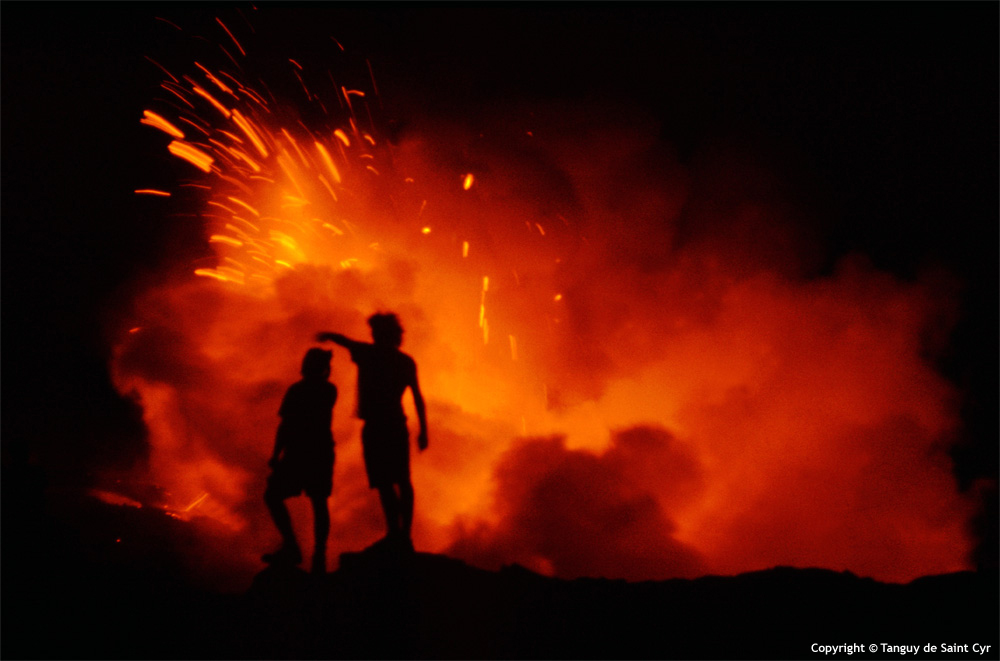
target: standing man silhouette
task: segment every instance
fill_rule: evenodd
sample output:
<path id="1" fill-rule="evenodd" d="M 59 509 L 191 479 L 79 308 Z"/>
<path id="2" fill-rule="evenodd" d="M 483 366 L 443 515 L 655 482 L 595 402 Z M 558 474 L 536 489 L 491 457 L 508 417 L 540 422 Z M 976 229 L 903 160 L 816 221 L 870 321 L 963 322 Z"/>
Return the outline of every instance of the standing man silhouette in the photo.
<path id="1" fill-rule="evenodd" d="M 370 487 L 378 490 L 387 526 L 387 535 L 383 541 L 409 551 L 413 550 L 411 535 L 414 504 L 414 493 L 410 477 L 409 434 L 401 400 L 407 388 L 411 389 L 419 422 L 418 447 L 422 452 L 428 445 L 425 404 L 418 382 L 415 361 L 400 350 L 404 330 L 395 314 L 379 312 L 368 319 L 374 343 L 355 341 L 337 333 L 318 333 L 317 341 L 331 341 L 346 348 L 358 368 L 358 417 L 364 420 L 362 435 L 363 454 Z"/>
<path id="2" fill-rule="evenodd" d="M 314 551 L 311 568 L 315 574 L 325 573 L 326 546 L 330 528 L 328 499 L 331 494 L 334 459 L 334 445 L 332 433 L 332 412 L 338 395 L 336 386 L 329 382 L 332 351 L 312 347 L 306 354 L 301 365 L 302 379 L 288 388 L 279 410 L 280 421 L 269 466 L 274 470 L 268 479 L 264 499 L 282 538 L 280 550 L 262 556 L 266 563 L 276 565 L 297 565 L 303 559 L 284 500 L 305 493 L 311 501 L 314 518 Z"/>

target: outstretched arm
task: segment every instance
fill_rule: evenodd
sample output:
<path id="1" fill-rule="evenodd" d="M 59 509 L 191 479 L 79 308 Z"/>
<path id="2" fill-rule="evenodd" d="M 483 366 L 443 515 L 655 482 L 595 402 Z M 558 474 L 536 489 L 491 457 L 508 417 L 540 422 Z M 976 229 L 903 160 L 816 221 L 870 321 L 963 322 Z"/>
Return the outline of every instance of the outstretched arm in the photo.
<path id="1" fill-rule="evenodd" d="M 426 415 L 425 404 L 416 375 L 414 370 L 413 381 L 410 385 L 419 421 L 420 427 L 418 438 L 418 446 L 421 451 L 425 450 L 428 446 L 428 437 Z"/>
<path id="2" fill-rule="evenodd" d="M 316 335 L 316 341 L 320 342 L 331 341 L 344 347 L 351 351 L 356 346 L 363 344 L 338 333 L 326 332 L 321 332 Z"/>

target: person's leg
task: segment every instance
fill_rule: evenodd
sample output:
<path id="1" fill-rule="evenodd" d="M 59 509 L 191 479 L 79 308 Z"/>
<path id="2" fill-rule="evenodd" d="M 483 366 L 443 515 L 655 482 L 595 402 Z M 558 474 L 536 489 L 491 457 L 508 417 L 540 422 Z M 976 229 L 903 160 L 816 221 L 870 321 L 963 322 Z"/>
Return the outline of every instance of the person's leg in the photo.
<path id="1" fill-rule="evenodd" d="M 327 498 L 323 497 L 310 497 L 312 505 L 314 518 L 314 551 L 312 561 L 312 569 L 314 573 L 325 573 L 326 547 L 330 529 L 330 516 Z"/>
<path id="2" fill-rule="evenodd" d="M 408 480 L 399 484 L 399 491 L 402 532 L 405 539 L 408 540 L 411 538 L 411 532 L 414 509 L 414 490 L 411 482 Z"/>
<path id="3" fill-rule="evenodd" d="M 378 488 L 381 503 L 386 520 L 387 532 L 387 537 L 392 538 L 398 535 L 400 531 L 400 504 L 399 499 L 392 485 L 386 485 Z"/>
<path id="4" fill-rule="evenodd" d="M 301 558 L 301 553 L 293 531 L 291 519 L 283 498 L 275 491 L 269 488 L 265 492 L 264 499 L 274 522 L 282 538 L 282 548 L 277 554 L 268 554 L 272 559 L 280 553 L 286 554 L 290 557 Z"/>

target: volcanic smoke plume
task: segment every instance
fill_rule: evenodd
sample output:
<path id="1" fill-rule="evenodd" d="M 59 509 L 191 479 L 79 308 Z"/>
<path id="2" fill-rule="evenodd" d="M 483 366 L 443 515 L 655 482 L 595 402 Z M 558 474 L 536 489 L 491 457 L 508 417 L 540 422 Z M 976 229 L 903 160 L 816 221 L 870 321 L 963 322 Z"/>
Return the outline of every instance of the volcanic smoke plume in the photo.
<path id="1" fill-rule="evenodd" d="M 227 530 L 212 544 L 234 565 L 252 569 L 277 538 L 261 501 L 280 399 L 317 331 L 333 330 L 367 340 L 366 316 L 383 309 L 398 313 L 406 329 L 403 349 L 416 358 L 428 407 L 431 448 L 413 460 L 417 549 L 447 553 L 488 568 L 516 562 L 546 574 L 648 579 L 746 571 L 778 565 L 820 566 L 893 581 L 967 568 L 971 543 L 965 528 L 974 506 L 956 490 L 947 452 L 957 430 L 957 394 L 929 363 L 953 323 L 953 284 L 941 272 L 908 282 L 874 268 L 862 255 L 847 256 L 826 276 L 810 271 L 808 223 L 786 200 L 780 179 L 744 151 L 720 143 L 682 167 L 658 140 L 656 122 L 626 108 L 512 104 L 479 128 L 425 121 L 390 142 L 362 110 L 376 104 L 374 91 L 311 87 L 308 64 L 295 62 L 301 87 L 317 101 L 326 93 L 344 108 L 342 119 L 308 124 L 280 99 L 241 81 L 231 66 L 172 72 L 142 121 L 167 135 L 162 147 L 185 162 L 191 178 L 177 183 L 164 203 L 199 215 L 213 256 L 142 290 L 123 319 L 111 369 L 118 389 L 142 405 L 151 445 L 147 479 L 168 491 L 171 510 L 215 519 Z M 354 368 L 345 352 L 335 349 L 332 380 L 341 388 L 333 423 L 337 446 L 331 553 L 361 549 L 382 535 L 381 515 L 364 477 L 354 405 Z M 305 507 L 292 511 L 303 534 L 310 528 Z"/>

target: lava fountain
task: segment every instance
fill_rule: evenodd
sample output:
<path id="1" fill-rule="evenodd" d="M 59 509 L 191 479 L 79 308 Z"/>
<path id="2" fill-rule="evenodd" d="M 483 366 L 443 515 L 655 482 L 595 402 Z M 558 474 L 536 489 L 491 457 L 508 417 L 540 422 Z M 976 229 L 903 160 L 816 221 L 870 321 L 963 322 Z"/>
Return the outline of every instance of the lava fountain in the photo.
<path id="1" fill-rule="evenodd" d="M 277 539 L 261 500 L 280 399 L 319 329 L 367 339 L 366 317 L 378 310 L 394 310 L 407 328 L 403 348 L 416 358 L 428 409 L 431 447 L 412 462 L 417 501 L 414 537 L 418 550 L 446 553 L 488 568 L 516 562 L 548 575 L 650 579 L 746 571 L 778 565 L 821 566 L 891 581 L 968 568 L 970 502 L 956 491 L 947 450 L 959 425 L 956 392 L 928 361 L 941 346 L 954 312 L 948 279 L 937 273 L 909 282 L 875 269 L 861 255 L 846 256 L 831 275 L 804 277 L 790 216 L 767 176 L 720 153 L 703 169 L 682 167 L 655 142 L 655 125 L 632 110 L 615 107 L 576 109 L 550 104 L 507 108 L 482 130 L 429 124 L 390 141 L 372 118 L 381 102 L 374 74 L 357 90 L 339 84 L 328 70 L 292 59 L 282 63 L 300 98 L 288 101 L 248 75 L 253 53 L 232 26 L 218 20 L 221 65 L 203 59 L 181 68 L 162 66 L 162 91 L 139 120 L 189 174 L 174 186 L 135 190 L 198 215 L 211 254 L 190 268 L 143 289 L 123 315 L 111 366 L 115 387 L 141 404 L 149 434 L 148 480 L 162 486 L 172 513 L 214 521 L 210 552 L 249 572 Z M 345 351 L 334 350 L 333 379 L 341 389 L 333 420 L 337 451 L 333 496 L 331 554 L 360 549 L 382 536 L 381 514 L 364 478 L 354 406 L 354 368 Z M 305 506 L 292 510 L 302 534 L 310 530 Z"/>

